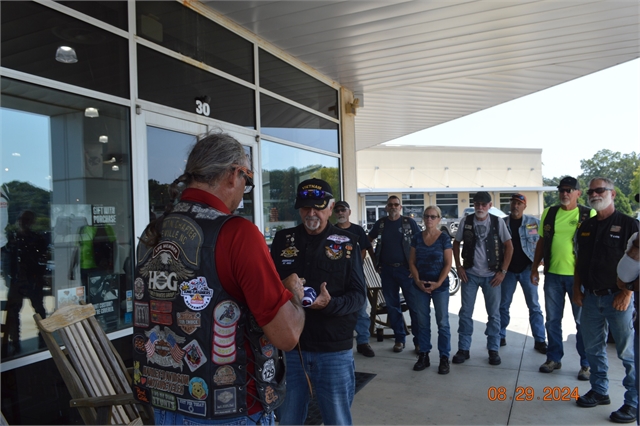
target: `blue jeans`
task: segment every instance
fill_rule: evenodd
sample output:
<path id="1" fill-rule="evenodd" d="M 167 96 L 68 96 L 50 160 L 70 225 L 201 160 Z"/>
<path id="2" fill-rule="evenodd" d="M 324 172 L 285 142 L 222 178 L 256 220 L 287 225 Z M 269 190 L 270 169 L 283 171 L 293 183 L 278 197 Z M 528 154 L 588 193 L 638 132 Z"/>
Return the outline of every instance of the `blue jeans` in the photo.
<path id="1" fill-rule="evenodd" d="M 467 273 L 468 281 L 461 284 L 461 307 L 459 313 L 459 329 L 458 327 L 459 339 L 458 346 L 459 350 L 469 350 L 471 345 L 473 330 L 473 321 L 472 317 L 478 289 L 482 288 L 485 301 L 485 305 L 488 316 L 488 320 L 485 332 L 487 339 L 487 349 L 498 351 L 500 339 L 500 314 L 499 310 L 501 293 L 500 286 L 492 287 L 490 282 L 494 277 L 482 277 Z"/>
<path id="2" fill-rule="evenodd" d="M 573 276 L 567 276 L 550 273 L 546 273 L 544 283 L 546 319 L 545 327 L 547 331 L 548 343 L 547 360 L 551 360 L 555 362 L 560 362 L 564 356 L 562 329 L 562 321 L 565 303 L 565 297 L 567 294 L 571 301 L 573 294 Z M 580 358 L 580 363 L 581 367 L 589 367 L 589 362 L 586 357 L 580 323 L 581 307 L 578 306 L 571 302 L 573 315 L 576 325 L 576 348 Z"/>
<path id="3" fill-rule="evenodd" d="M 357 334 L 356 339 L 357 344 L 365 344 L 369 342 L 370 333 L 369 330 L 371 322 L 370 316 L 367 312 L 367 302 L 365 298 L 365 302 L 360 310 L 358 314 L 355 330 Z"/>
<path id="4" fill-rule="evenodd" d="M 305 371 L 308 375 L 313 387 L 324 425 L 353 425 L 350 408 L 355 394 L 355 364 L 352 350 L 333 352 L 316 352 L 302 351 L 302 366 L 299 353 L 295 350 L 286 353 L 287 370 L 286 377 L 287 381 L 286 396 L 283 405 L 276 410 L 280 425 L 303 425 L 307 416 L 308 406 L 310 399 L 309 389 Z"/>
<path id="5" fill-rule="evenodd" d="M 506 329 L 510 322 L 510 307 L 518 281 L 521 286 L 529 312 L 529 321 L 535 342 L 545 342 L 545 332 L 543 315 L 539 304 L 538 295 L 538 286 L 531 283 L 530 278 L 531 268 L 529 265 L 526 269 L 519 273 L 508 272 L 500 285 L 501 291 L 500 313 L 501 325 L 500 338 L 506 338 Z"/>
<path id="6" fill-rule="evenodd" d="M 430 352 L 432 348 L 431 341 L 431 312 L 430 305 L 432 300 L 434 305 L 436 321 L 438 329 L 438 346 L 439 356 L 449 358 L 451 349 L 451 337 L 448 314 L 449 298 L 449 293 L 448 288 L 443 291 L 428 294 L 417 289 L 416 294 L 417 315 L 419 323 L 419 328 L 420 332 L 418 339 L 421 352 Z"/>
<path id="7" fill-rule="evenodd" d="M 275 425 L 274 413 L 266 414 L 262 411 L 249 416 L 242 416 L 228 419 L 214 420 L 210 420 L 185 416 L 179 412 L 168 411 L 156 408 L 154 408 L 155 425 L 242 425 Z"/>
<path id="8" fill-rule="evenodd" d="M 638 391 L 636 387 L 636 372 L 634 362 L 633 302 L 630 303 L 626 311 L 615 310 L 612 305 L 615 295 L 596 296 L 586 291 L 581 314 L 581 324 L 583 328 L 583 335 L 584 345 L 591 370 L 590 383 L 593 390 L 604 395 L 608 394 L 608 361 L 606 352 L 607 342 L 607 325 L 614 338 L 618 357 L 623 363 L 626 373 L 622 382 L 626 390 L 624 397 L 624 403 L 634 407 L 638 407 Z"/>
<path id="9" fill-rule="evenodd" d="M 403 318 L 403 314 L 401 310 L 399 292 L 402 288 L 402 291 L 410 312 L 411 324 L 411 330 L 414 337 L 414 344 L 417 343 L 417 337 L 419 334 L 419 323 L 416 313 L 414 285 L 408 269 L 404 267 L 394 267 L 382 264 L 381 276 L 382 292 L 386 302 L 389 322 L 394 332 L 395 342 L 405 343 L 406 335 Z M 419 291 L 416 287 L 415 292 Z"/>

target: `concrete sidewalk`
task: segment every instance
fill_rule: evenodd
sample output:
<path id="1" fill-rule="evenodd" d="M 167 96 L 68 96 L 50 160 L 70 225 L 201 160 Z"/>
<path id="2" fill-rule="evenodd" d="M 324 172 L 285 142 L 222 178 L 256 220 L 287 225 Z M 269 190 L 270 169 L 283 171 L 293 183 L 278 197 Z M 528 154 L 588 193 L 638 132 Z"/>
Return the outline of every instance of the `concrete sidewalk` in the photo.
<path id="1" fill-rule="evenodd" d="M 589 381 L 578 381 L 579 359 L 575 346 L 575 328 L 568 298 L 566 299 L 563 327 L 565 353 L 561 369 L 549 374 L 540 373 L 537 368 L 546 361 L 546 356 L 532 349 L 534 342 L 528 322 L 528 312 L 522 290 L 517 288 L 511 308 L 511 320 L 507 334 L 507 346 L 500 348 L 501 366 L 489 366 L 484 332 L 487 318 L 482 293 L 478 292 L 474 313 L 474 334 L 470 352 L 471 358 L 462 364 L 452 364 L 449 375 L 438 375 L 437 329 L 432 308 L 432 338 L 431 367 L 417 373 L 412 368 L 417 358 L 411 336 L 407 336 L 407 346 L 401 354 L 392 352 L 393 338 L 386 338 L 384 342 L 377 342 L 375 335 L 370 338 L 370 343 L 377 355 L 373 358 L 367 358 L 355 352 L 356 371 L 378 374 L 374 379 L 356 394 L 352 407 L 354 424 L 369 425 L 429 424 L 482 425 L 496 424 L 501 425 L 539 424 L 544 425 L 595 425 L 610 424 L 609 415 L 623 404 L 624 388 L 622 384 L 624 369 L 612 343 L 608 345 L 609 372 L 611 405 L 603 405 L 592 408 L 578 407 L 573 399 L 563 401 L 562 397 L 577 388 L 580 396 L 590 390 Z M 452 357 L 457 350 L 458 313 L 461 299 L 458 294 L 451 297 L 449 312 L 452 340 Z M 515 401 L 517 395 L 525 399 L 527 387 L 533 394 L 533 400 Z M 539 295 L 544 313 L 544 298 L 541 284 Z M 503 395 L 491 392 L 494 388 L 498 392 L 505 387 Z"/>

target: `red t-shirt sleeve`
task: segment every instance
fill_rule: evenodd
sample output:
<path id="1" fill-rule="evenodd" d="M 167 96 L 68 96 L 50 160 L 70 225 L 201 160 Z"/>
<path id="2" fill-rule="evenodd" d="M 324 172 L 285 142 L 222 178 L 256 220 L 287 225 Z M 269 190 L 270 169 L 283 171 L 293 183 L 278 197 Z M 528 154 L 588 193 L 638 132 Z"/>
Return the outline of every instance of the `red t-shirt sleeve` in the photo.
<path id="1" fill-rule="evenodd" d="M 272 321 L 281 307 L 294 296 L 283 285 L 273 263 L 263 236 L 254 224 L 242 218 L 234 218 L 224 224 L 219 234 L 215 252 L 216 267 L 222 286 L 228 293 L 239 301 L 246 303 L 258 323 L 262 327 Z"/>

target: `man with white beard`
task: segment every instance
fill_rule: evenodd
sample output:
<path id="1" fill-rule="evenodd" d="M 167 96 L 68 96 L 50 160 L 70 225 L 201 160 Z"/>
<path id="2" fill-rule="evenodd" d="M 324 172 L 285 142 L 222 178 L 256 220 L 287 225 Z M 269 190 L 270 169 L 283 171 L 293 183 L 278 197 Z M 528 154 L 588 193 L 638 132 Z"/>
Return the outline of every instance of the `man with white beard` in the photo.
<path id="1" fill-rule="evenodd" d="M 281 230 L 276 233 L 271 248 L 271 257 L 282 280 L 294 274 L 304 280 L 306 286 L 313 288 L 317 296 L 314 302 L 305 308 L 305 325 L 300 338 L 298 351 L 291 351 L 286 354 L 286 396 L 283 404 L 277 413 L 280 425 L 304 425 L 310 400 L 310 386 L 314 388 L 324 424 L 339 425 L 353 425 L 350 409 L 355 393 L 355 365 L 353 355 L 353 334 L 358 312 L 365 302 L 365 287 L 361 254 L 357 245 L 357 236 L 334 226 L 328 222 L 334 203 L 331 186 L 324 180 L 313 178 L 301 182 L 297 187 L 295 207 L 299 212 L 302 223 L 295 227 Z"/>
<path id="2" fill-rule="evenodd" d="M 487 212 L 492 206 L 491 197 L 488 192 L 481 191 L 475 194 L 473 201 L 475 213 L 466 217 L 460 224 L 453 245 L 453 254 L 458 274 L 462 281 L 461 290 L 461 307 L 459 312 L 458 349 L 451 362 L 459 364 L 470 358 L 470 349 L 473 331 L 473 321 L 472 317 L 478 289 L 481 288 L 484 296 L 488 320 L 486 329 L 489 364 L 498 365 L 502 362 L 499 355 L 500 335 L 500 312 L 501 292 L 500 285 L 504 279 L 513 254 L 513 246 L 510 234 L 505 221 Z M 461 241 L 463 244 L 461 257 L 460 255 Z"/>
<path id="3" fill-rule="evenodd" d="M 582 307 L 581 322 L 585 350 L 591 369 L 590 383 L 592 389 L 576 400 L 577 404 L 582 407 L 592 407 L 611 404 L 608 394 L 609 381 L 607 376 L 608 364 L 606 348 L 608 330 L 614 338 L 618 357 L 622 360 L 626 373 L 622 383 L 626 390 L 622 407 L 611 413 L 610 420 L 619 423 L 628 423 L 635 422 L 638 403 L 638 391 L 635 385 L 636 375 L 634 360 L 632 321 L 634 309 L 632 303 L 633 292 L 627 289 L 620 289 L 617 284 L 617 265 L 625 253 L 627 242 L 631 236 L 638 231 L 638 221 L 615 210 L 614 201 L 616 194 L 612 180 L 598 176 L 590 181 L 588 192 L 589 203 L 597 212 L 596 217 L 590 218 L 579 227 L 577 240 L 578 250 L 573 290 L 573 302 Z"/>
<path id="4" fill-rule="evenodd" d="M 547 361 L 538 368 L 541 373 L 550 373 L 562 366 L 561 360 L 564 354 L 562 324 L 566 295 L 571 300 L 573 292 L 573 278 L 575 270 L 575 241 L 580 224 L 590 217 L 595 216 L 595 210 L 577 203 L 581 193 L 578 181 L 570 176 L 565 176 L 557 185 L 560 204 L 546 208 L 543 212 L 540 221 L 542 225 L 539 230 L 540 237 L 537 244 L 533 263 L 531 267 L 531 281 L 535 286 L 539 281 L 538 267 L 544 259 L 544 287 L 546 327 L 548 340 Z M 577 380 L 589 380 L 589 364 L 584 349 L 580 324 L 581 307 L 572 302 L 572 311 L 576 326 L 576 348 L 580 358 L 580 368 Z"/>

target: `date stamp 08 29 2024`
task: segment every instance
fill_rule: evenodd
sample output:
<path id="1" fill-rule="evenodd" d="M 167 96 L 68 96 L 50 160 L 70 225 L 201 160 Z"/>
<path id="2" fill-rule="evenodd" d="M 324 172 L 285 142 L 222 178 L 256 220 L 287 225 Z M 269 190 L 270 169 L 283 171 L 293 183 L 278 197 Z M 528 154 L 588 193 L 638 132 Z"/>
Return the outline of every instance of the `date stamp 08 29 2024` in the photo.
<path id="1" fill-rule="evenodd" d="M 543 388 L 543 395 L 536 396 L 535 390 L 529 386 L 525 387 L 521 386 L 516 387 L 514 396 L 508 396 L 506 387 L 497 387 L 493 386 L 488 388 L 487 396 L 490 401 L 503 401 L 507 400 L 524 401 L 540 400 L 545 401 L 569 401 L 579 399 L 579 392 L 578 387 L 571 388 L 569 387 L 549 386 Z"/>

